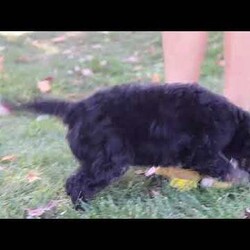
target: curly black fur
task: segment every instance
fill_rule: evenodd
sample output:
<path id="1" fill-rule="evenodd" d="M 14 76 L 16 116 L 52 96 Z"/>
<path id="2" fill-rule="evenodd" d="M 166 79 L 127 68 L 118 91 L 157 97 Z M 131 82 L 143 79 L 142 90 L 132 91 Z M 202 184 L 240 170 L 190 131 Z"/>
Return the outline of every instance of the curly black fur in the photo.
<path id="1" fill-rule="evenodd" d="M 126 84 L 101 91 L 84 100 L 73 103 L 63 101 L 45 100 L 26 104 L 21 107 L 32 111 L 60 116 L 68 127 L 67 138 L 72 152 L 80 164 L 79 170 L 66 181 L 66 190 L 75 204 L 78 199 L 87 200 L 104 188 L 112 181 L 120 177 L 131 166 L 137 165 L 144 166 L 160 166 L 178 165 L 196 170 L 203 174 L 224 179 L 229 175 L 233 168 L 229 160 L 233 158 L 239 161 L 250 159 L 250 114 L 237 107 L 221 96 L 213 93 L 195 84 L 152 85 L 148 84 Z M 247 163 L 243 167 L 247 168 Z"/>

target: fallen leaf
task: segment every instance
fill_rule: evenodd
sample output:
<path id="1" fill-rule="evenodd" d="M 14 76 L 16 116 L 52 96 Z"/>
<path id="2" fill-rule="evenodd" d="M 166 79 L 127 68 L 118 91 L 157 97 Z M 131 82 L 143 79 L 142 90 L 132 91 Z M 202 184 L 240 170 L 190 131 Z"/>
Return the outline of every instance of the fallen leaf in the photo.
<path id="1" fill-rule="evenodd" d="M 156 53 L 156 48 L 154 46 L 150 46 L 147 51 L 148 52 L 153 55 Z"/>
<path id="2" fill-rule="evenodd" d="M 75 66 L 74 69 L 75 72 L 80 72 L 81 70 L 81 68 L 79 66 Z"/>
<path id="3" fill-rule="evenodd" d="M 107 65 L 107 61 L 106 60 L 102 60 L 100 63 L 101 66 L 106 66 Z"/>
<path id="4" fill-rule="evenodd" d="M 33 59 L 31 57 L 23 55 L 24 56 L 20 56 L 14 61 L 17 63 L 29 63 L 33 61 Z"/>
<path id="5" fill-rule="evenodd" d="M 89 77 L 94 75 L 93 71 L 91 69 L 87 68 L 83 69 L 82 68 L 81 72 L 83 76 Z"/>
<path id="6" fill-rule="evenodd" d="M 250 219 L 250 208 L 246 208 L 245 211 L 245 217 L 243 218 L 247 219 Z"/>
<path id="7" fill-rule="evenodd" d="M 144 175 L 145 174 L 145 170 L 137 170 L 136 169 L 135 174 L 140 175 Z"/>
<path id="8" fill-rule="evenodd" d="M 66 40 L 66 36 L 63 35 L 61 36 L 56 37 L 50 40 L 55 43 L 60 43 L 65 41 Z"/>
<path id="9" fill-rule="evenodd" d="M 152 75 L 151 81 L 154 83 L 160 83 L 161 80 L 159 74 L 155 73 Z"/>
<path id="10" fill-rule="evenodd" d="M 69 54 L 67 58 L 70 59 L 70 60 L 75 58 L 75 55 L 73 54 Z"/>
<path id="11" fill-rule="evenodd" d="M 3 73 L 4 71 L 4 56 L 0 56 L 0 73 Z"/>
<path id="12" fill-rule="evenodd" d="M 6 170 L 5 169 L 5 168 L 1 166 L 0 167 L 0 171 Z"/>
<path id="13" fill-rule="evenodd" d="M 13 32 L 15 31 L 2 31 L 1 30 L 0 35 L 8 37 L 9 36 L 17 37 L 22 36 L 26 34 L 29 34 L 33 32 L 31 31 L 26 31 L 28 32 L 24 31 L 25 32 L 21 31 L 16 32 L 18 31 Z"/>
<path id="14" fill-rule="evenodd" d="M 86 97 L 85 94 L 79 93 L 71 93 L 67 95 L 67 98 L 77 100 L 75 99 L 79 100 L 82 99 Z"/>
<path id="15" fill-rule="evenodd" d="M 0 103 L 0 116 L 5 116 L 10 114 L 10 112 L 9 108 L 4 105 Z"/>
<path id="16" fill-rule="evenodd" d="M 73 75 L 74 72 L 72 70 L 68 70 L 67 73 L 69 75 Z"/>
<path id="17" fill-rule="evenodd" d="M 86 36 L 84 35 L 87 33 L 83 32 L 75 32 L 69 31 L 71 32 L 66 32 L 66 36 L 69 37 Z"/>
<path id="18" fill-rule="evenodd" d="M 145 174 L 146 177 L 148 177 L 154 174 L 155 174 L 156 170 L 156 167 L 151 167 Z"/>
<path id="19" fill-rule="evenodd" d="M 40 91 L 40 92 L 45 93 L 46 93 L 50 92 L 52 87 L 53 77 L 48 77 L 44 79 L 43 80 L 38 82 L 37 85 L 37 86 Z"/>
<path id="20" fill-rule="evenodd" d="M 218 65 L 222 67 L 225 67 L 226 63 L 224 59 L 224 56 L 223 55 L 219 55 L 217 62 L 217 66 Z"/>
<path id="21" fill-rule="evenodd" d="M 94 58 L 94 56 L 92 55 L 87 55 L 84 57 L 85 61 L 92 61 Z"/>
<path id="22" fill-rule="evenodd" d="M 131 56 L 123 60 L 124 62 L 133 63 L 138 63 L 139 61 L 139 60 L 138 56 Z"/>
<path id="23" fill-rule="evenodd" d="M 26 210 L 27 214 L 27 217 L 25 217 L 31 219 L 34 218 L 39 218 L 43 215 L 46 214 L 44 213 L 53 209 L 58 205 L 58 201 L 50 201 L 48 204 L 42 207 L 34 209 L 28 209 Z"/>
<path id="24" fill-rule="evenodd" d="M 158 176 L 159 175 L 163 176 L 168 179 L 175 179 L 173 178 L 180 179 L 189 180 L 196 181 L 196 182 L 200 181 L 201 177 L 199 173 L 190 169 L 186 169 L 180 168 L 177 166 L 170 166 L 166 167 L 158 167 L 155 172 Z"/>
<path id="25" fill-rule="evenodd" d="M 41 178 L 39 175 L 41 174 L 37 172 L 32 170 L 32 171 L 29 172 L 27 176 L 27 179 L 29 183 L 31 183 L 37 180 L 40 180 Z"/>
<path id="26" fill-rule="evenodd" d="M 67 55 L 68 54 L 72 54 L 73 53 L 71 49 L 66 49 L 68 50 L 65 50 L 61 53 Z"/>
<path id="27" fill-rule="evenodd" d="M 27 209 L 28 214 L 27 218 L 32 218 L 41 216 L 45 211 L 44 208 L 39 208 L 35 209 Z"/>
<path id="28" fill-rule="evenodd" d="M 54 201 L 50 201 L 47 205 L 48 206 L 45 206 L 46 211 L 47 210 L 50 210 L 58 205 L 59 201 L 53 200 Z"/>
<path id="29" fill-rule="evenodd" d="M 198 184 L 198 182 L 199 181 L 186 179 L 172 178 L 170 181 L 169 185 L 174 188 L 175 188 L 180 191 L 188 191 L 194 188 L 197 188 Z"/>
<path id="30" fill-rule="evenodd" d="M 46 93 L 51 91 L 51 86 L 49 81 L 39 81 L 37 85 L 39 89 L 42 93 Z"/>
<path id="31" fill-rule="evenodd" d="M 160 195 L 160 191 L 154 190 L 150 190 L 149 193 L 150 197 L 152 198 L 156 196 Z"/>
<path id="32" fill-rule="evenodd" d="M 43 41 L 33 40 L 35 41 L 31 41 L 31 45 L 32 45 L 37 48 L 42 50 L 47 54 L 55 54 L 59 53 L 59 49 L 47 41 Z"/>
<path id="33" fill-rule="evenodd" d="M 60 213 L 60 215 L 64 215 L 67 211 L 64 211 Z"/>
<path id="34" fill-rule="evenodd" d="M 220 60 L 218 63 L 219 66 L 224 67 L 225 67 L 226 63 L 225 64 L 225 60 Z"/>
<path id="35" fill-rule="evenodd" d="M 95 44 L 91 46 L 93 47 L 91 48 L 96 49 L 101 49 L 103 46 L 100 44 Z"/>
<path id="36" fill-rule="evenodd" d="M 134 71 L 138 71 L 142 70 L 143 67 L 140 65 L 136 65 L 133 69 Z"/>
<path id="37" fill-rule="evenodd" d="M 11 162 L 16 160 L 18 158 L 14 155 L 9 155 L 2 157 L 0 161 L 1 162 Z"/>

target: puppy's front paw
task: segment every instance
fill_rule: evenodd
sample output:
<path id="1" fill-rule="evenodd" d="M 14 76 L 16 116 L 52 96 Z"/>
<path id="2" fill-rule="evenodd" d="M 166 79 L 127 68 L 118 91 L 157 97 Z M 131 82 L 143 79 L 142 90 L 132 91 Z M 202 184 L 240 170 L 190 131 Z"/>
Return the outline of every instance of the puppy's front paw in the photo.
<path id="1" fill-rule="evenodd" d="M 86 197 L 85 199 L 84 193 L 82 187 L 82 185 L 77 181 L 77 177 L 76 176 L 72 176 L 67 179 L 66 184 L 65 186 L 67 195 L 69 195 L 71 199 L 71 200 L 75 207 L 78 207 L 79 203 L 79 201 L 83 201 L 86 202 Z"/>

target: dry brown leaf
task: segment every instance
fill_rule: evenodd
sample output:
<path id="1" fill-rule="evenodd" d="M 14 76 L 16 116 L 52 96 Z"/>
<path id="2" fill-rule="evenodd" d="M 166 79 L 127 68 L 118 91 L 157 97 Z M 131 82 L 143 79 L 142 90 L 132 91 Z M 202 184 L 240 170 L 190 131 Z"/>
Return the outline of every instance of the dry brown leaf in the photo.
<path id="1" fill-rule="evenodd" d="M 17 63 L 29 63 L 33 61 L 33 59 L 32 58 L 28 56 L 22 55 L 23 56 L 19 56 L 15 61 Z"/>
<path id="2" fill-rule="evenodd" d="M 145 174 L 145 170 L 137 170 L 136 169 L 135 174 L 140 175 L 144 175 Z"/>
<path id="3" fill-rule="evenodd" d="M 217 64 L 218 65 L 222 67 L 226 67 L 225 66 L 226 63 L 223 55 L 219 55 L 218 57 Z"/>
<path id="4" fill-rule="evenodd" d="M 39 90 L 43 93 L 46 93 L 51 91 L 51 86 L 50 82 L 45 80 L 46 81 L 42 81 L 38 82 L 37 86 Z"/>
<path id="5" fill-rule="evenodd" d="M 149 193 L 150 197 L 152 198 L 156 196 L 160 195 L 160 191 L 156 190 L 150 190 Z"/>
<path id="6" fill-rule="evenodd" d="M 27 209 L 26 211 L 27 213 L 27 217 L 25 218 L 40 218 L 44 213 L 53 209 L 58 205 L 58 201 L 50 201 L 48 204 L 42 207 L 34 209 Z"/>
<path id="7" fill-rule="evenodd" d="M 103 46 L 100 44 L 95 44 L 91 46 L 93 47 L 91 48 L 96 49 L 101 49 Z"/>
<path id="8" fill-rule="evenodd" d="M 80 72 L 81 70 L 81 69 L 78 65 L 74 67 L 74 71 L 76 72 Z"/>
<path id="9" fill-rule="evenodd" d="M 102 66 L 106 66 L 107 65 L 107 61 L 106 60 L 102 60 L 101 62 L 100 60 L 100 65 Z"/>
<path id="10" fill-rule="evenodd" d="M 28 214 L 27 218 L 32 218 L 41 216 L 45 211 L 44 208 L 39 208 L 35 209 L 27 209 Z"/>
<path id="11" fill-rule="evenodd" d="M 151 81 L 154 83 L 160 83 L 161 80 L 159 74 L 155 73 L 152 75 Z"/>
<path id="12" fill-rule="evenodd" d="M 65 41 L 66 40 L 66 36 L 63 35 L 61 36 L 56 37 L 50 40 L 55 43 L 60 43 Z"/>
<path id="13" fill-rule="evenodd" d="M 44 79 L 43 80 L 38 82 L 37 85 L 37 86 L 40 91 L 40 92 L 45 93 L 46 93 L 50 92 L 52 87 L 53 77 L 48 77 Z"/>
<path id="14" fill-rule="evenodd" d="M 138 63 L 139 61 L 139 60 L 138 56 L 134 56 L 136 55 L 132 56 L 131 56 L 123 60 L 124 62 L 131 63 Z"/>
<path id="15" fill-rule="evenodd" d="M 1 166 L 0 167 L 0 171 L 6 170 L 5 169 L 5 168 Z"/>
<path id="16" fill-rule="evenodd" d="M 85 36 L 86 34 L 86 32 L 75 32 L 69 31 L 71 32 L 66 32 L 66 36 L 69 37 L 70 37 Z"/>
<path id="17" fill-rule="evenodd" d="M 143 69 L 142 65 L 137 65 L 132 69 L 135 71 L 139 71 Z"/>
<path id="18" fill-rule="evenodd" d="M 144 175 L 148 177 L 156 173 L 156 167 L 152 167 L 145 173 L 146 174 Z"/>
<path id="19" fill-rule="evenodd" d="M 250 208 L 246 208 L 245 211 L 245 217 L 243 218 L 247 219 L 250 219 Z"/>
<path id="20" fill-rule="evenodd" d="M 9 108 L 4 105 L 0 103 L 0 116 L 5 116 L 10 114 L 10 112 Z"/>
<path id="21" fill-rule="evenodd" d="M 224 67 L 225 67 L 226 63 L 225 64 L 225 60 L 220 60 L 218 63 L 219 66 Z"/>
<path id="22" fill-rule="evenodd" d="M 81 72 L 83 76 L 89 77 L 94 75 L 93 71 L 91 69 L 87 68 L 83 69 L 82 68 Z"/>
<path id="23" fill-rule="evenodd" d="M 32 170 L 32 171 L 29 172 L 27 176 L 27 179 L 29 183 L 32 183 L 33 182 L 41 179 L 40 175 L 41 174 L 37 172 Z"/>
<path id="24" fill-rule="evenodd" d="M 0 56 L 0 73 L 3 73 L 4 71 L 4 56 Z"/>
<path id="25" fill-rule="evenodd" d="M 147 51 L 148 52 L 153 55 L 156 53 L 156 48 L 154 46 L 150 46 Z"/>
<path id="26" fill-rule="evenodd" d="M 71 99 L 75 99 L 80 100 L 78 99 L 83 99 L 87 96 L 85 94 L 81 93 L 77 94 L 79 93 L 69 93 L 71 94 L 67 94 L 67 98 Z"/>
<path id="27" fill-rule="evenodd" d="M 18 158 L 14 155 L 9 155 L 2 157 L 0 161 L 1 162 L 11 162 L 16 160 Z"/>
<path id="28" fill-rule="evenodd" d="M 31 45 L 37 48 L 42 50 L 47 54 L 55 54 L 59 53 L 59 49 L 55 46 L 50 43 L 52 42 L 44 41 L 33 40 L 32 42 L 31 40 Z"/>

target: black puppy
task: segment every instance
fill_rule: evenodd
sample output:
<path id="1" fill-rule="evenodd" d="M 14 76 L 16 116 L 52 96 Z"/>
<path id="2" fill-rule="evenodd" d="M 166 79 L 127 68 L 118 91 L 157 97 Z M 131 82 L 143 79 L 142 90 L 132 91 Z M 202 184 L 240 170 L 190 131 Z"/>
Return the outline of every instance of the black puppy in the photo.
<path id="1" fill-rule="evenodd" d="M 53 115 L 60 117 L 68 127 L 67 137 L 71 150 L 80 163 L 80 169 L 66 181 L 66 190 L 75 204 L 79 199 L 86 200 L 92 197 L 97 192 L 106 187 L 110 182 L 119 177 L 131 166 L 137 165 L 144 166 L 159 166 L 179 165 L 185 168 L 191 168 L 203 174 L 227 180 L 234 169 L 229 159 L 233 158 L 240 162 L 250 160 L 250 115 L 228 101 L 223 97 L 213 93 L 195 84 L 152 85 L 148 84 L 124 84 L 99 92 L 84 100 L 77 102 L 71 102 L 56 100 L 39 100 L 21 105 L 21 109 Z M 247 163 L 240 166 L 248 171 Z"/>

